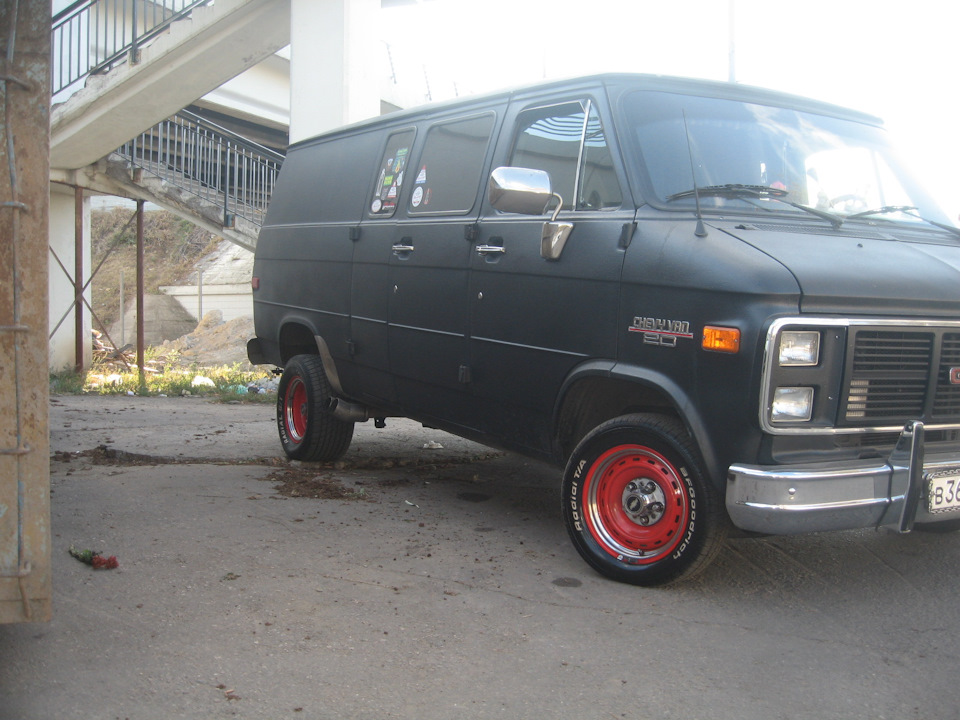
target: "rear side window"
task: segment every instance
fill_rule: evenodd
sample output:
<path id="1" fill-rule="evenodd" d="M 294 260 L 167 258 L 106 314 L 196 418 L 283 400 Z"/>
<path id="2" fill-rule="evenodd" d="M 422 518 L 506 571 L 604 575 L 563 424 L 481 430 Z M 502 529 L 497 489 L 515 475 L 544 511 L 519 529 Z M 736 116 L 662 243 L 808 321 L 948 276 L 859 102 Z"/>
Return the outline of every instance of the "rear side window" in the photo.
<path id="1" fill-rule="evenodd" d="M 612 159 L 597 109 L 590 100 L 584 100 L 528 110 L 520 115 L 518 133 L 510 161 L 511 166 L 543 170 L 549 173 L 553 190 L 561 195 L 564 209 L 593 210 L 616 209 L 622 204 L 622 197 Z"/>
<path id="2" fill-rule="evenodd" d="M 377 181 L 373 191 L 373 195 L 369 208 L 370 214 L 379 217 L 391 217 L 396 209 L 400 192 L 405 178 L 409 156 L 415 133 L 413 129 L 409 129 L 394 133 L 389 136 L 381 162 Z"/>
<path id="3" fill-rule="evenodd" d="M 412 169 L 414 186 L 409 199 L 409 214 L 449 214 L 466 213 L 473 207 L 478 194 L 485 159 L 495 119 L 493 113 L 434 125 L 428 131 L 421 156 L 416 166 Z"/>

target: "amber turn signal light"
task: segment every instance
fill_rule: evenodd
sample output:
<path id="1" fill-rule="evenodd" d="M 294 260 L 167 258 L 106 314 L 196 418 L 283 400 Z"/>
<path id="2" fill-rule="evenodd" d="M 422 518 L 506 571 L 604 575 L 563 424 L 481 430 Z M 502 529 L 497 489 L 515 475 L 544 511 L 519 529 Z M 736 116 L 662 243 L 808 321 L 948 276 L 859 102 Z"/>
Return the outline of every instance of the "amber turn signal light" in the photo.
<path id="1" fill-rule="evenodd" d="M 703 349 L 716 352 L 735 353 L 739 352 L 740 342 L 740 329 L 711 326 L 704 326 L 702 345 Z"/>

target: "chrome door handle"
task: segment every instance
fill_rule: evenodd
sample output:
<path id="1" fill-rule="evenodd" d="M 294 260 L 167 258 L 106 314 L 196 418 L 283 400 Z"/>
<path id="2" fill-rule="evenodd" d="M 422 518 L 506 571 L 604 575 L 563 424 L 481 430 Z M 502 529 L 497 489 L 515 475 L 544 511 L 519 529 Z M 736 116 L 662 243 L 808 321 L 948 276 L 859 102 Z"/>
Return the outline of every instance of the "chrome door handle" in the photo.
<path id="1" fill-rule="evenodd" d="M 490 254 L 502 254 L 506 252 L 505 247 L 498 245 L 477 245 L 476 249 L 478 253 L 483 255 Z"/>
<path id="2" fill-rule="evenodd" d="M 407 253 L 412 252 L 416 249 L 413 245 L 407 244 L 396 244 L 392 246 L 393 253 Z"/>

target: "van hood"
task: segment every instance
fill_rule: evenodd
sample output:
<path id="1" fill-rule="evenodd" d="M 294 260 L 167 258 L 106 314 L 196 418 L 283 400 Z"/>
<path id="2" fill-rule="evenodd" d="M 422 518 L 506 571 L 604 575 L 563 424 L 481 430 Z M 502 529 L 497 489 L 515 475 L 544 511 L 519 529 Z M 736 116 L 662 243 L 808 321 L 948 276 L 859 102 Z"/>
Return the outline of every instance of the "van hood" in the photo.
<path id="1" fill-rule="evenodd" d="M 780 262 L 797 280 L 801 293 L 801 311 L 805 313 L 854 314 L 861 315 L 882 314 L 960 317 L 960 242 L 940 235 L 919 239 L 915 235 L 896 237 L 886 232 L 853 228 L 819 232 L 805 225 L 796 230 L 768 225 L 731 224 L 717 223 L 716 228 L 734 236 Z"/>

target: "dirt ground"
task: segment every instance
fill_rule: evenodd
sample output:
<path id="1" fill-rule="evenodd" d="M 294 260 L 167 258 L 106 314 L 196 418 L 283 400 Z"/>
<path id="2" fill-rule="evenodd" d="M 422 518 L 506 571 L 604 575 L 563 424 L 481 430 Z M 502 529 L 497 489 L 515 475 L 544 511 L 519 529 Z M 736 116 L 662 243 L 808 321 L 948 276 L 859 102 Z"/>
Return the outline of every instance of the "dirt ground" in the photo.
<path id="1" fill-rule="evenodd" d="M 0 720 L 281 718 L 442 720 L 453 718 L 680 720 L 947 720 L 959 718 L 960 617 L 954 610 L 960 587 L 960 536 L 860 532 L 728 541 L 717 562 L 693 582 L 660 589 L 635 588 L 602 579 L 581 561 L 565 536 L 559 507 L 558 470 L 402 421 L 389 421 L 385 431 L 361 424 L 347 458 L 340 464 L 291 464 L 280 457 L 271 405 L 220 405 L 197 398 L 53 397 L 51 406 L 54 620 L 46 624 L 0 626 Z M 68 555 L 70 545 L 117 556 L 117 570 L 95 570 Z"/>

